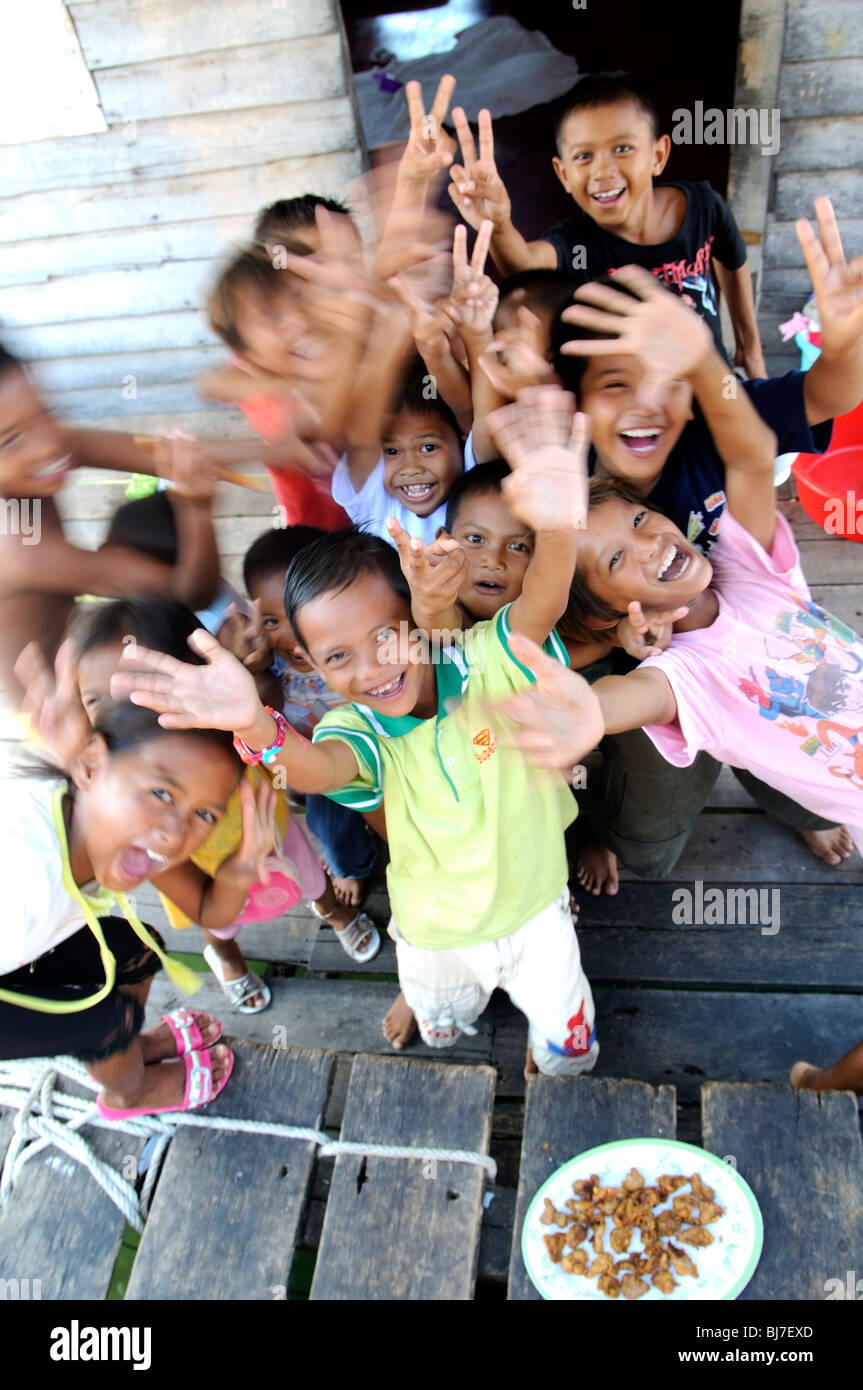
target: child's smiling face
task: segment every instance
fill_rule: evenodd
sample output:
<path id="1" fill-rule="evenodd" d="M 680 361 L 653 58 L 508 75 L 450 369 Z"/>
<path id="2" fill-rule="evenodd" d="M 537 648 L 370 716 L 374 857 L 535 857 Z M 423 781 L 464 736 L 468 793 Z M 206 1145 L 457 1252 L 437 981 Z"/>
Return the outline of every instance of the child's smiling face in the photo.
<path id="1" fill-rule="evenodd" d="M 256 577 L 254 585 L 250 586 L 250 596 L 260 603 L 260 613 L 261 625 L 274 651 L 289 661 L 296 670 L 306 673 L 311 671 L 312 667 L 301 648 L 297 637 L 288 621 L 284 606 L 284 573 L 275 572 L 269 575 Z"/>
<path id="2" fill-rule="evenodd" d="M 643 376 L 643 368 L 636 357 L 622 354 L 618 356 L 588 358 L 578 389 L 579 408 L 590 417 L 592 442 L 603 470 L 610 475 L 625 481 L 646 495 L 656 483 L 671 452 L 692 414 L 692 390 L 685 380 L 673 383 L 662 406 L 648 409 L 637 403 L 636 395 Z"/>
<path id="3" fill-rule="evenodd" d="M 128 892 L 149 877 L 185 862 L 201 847 L 225 813 L 229 797 L 237 786 L 241 768 L 228 749 L 221 750 L 212 743 L 181 735 L 157 737 L 125 753 L 110 755 L 102 738 L 96 735 L 80 758 L 75 773 L 76 791 L 72 846 L 83 849 L 99 884 L 115 891 Z"/>
<path id="4" fill-rule="evenodd" d="M 501 608 L 519 597 L 533 550 L 534 536 L 508 509 L 500 492 L 487 491 L 466 498 L 455 517 L 451 534 L 457 540 L 467 556 L 468 574 L 458 594 L 459 601 L 476 620 L 490 619 Z"/>
<path id="5" fill-rule="evenodd" d="M 577 109 L 568 115 L 560 130 L 560 155 L 553 159 L 555 172 L 578 206 L 600 225 L 618 232 L 647 205 L 652 195 L 652 180 L 660 175 L 667 161 L 670 148 L 669 136 L 654 137 L 652 123 L 635 100 L 625 99 L 605 106 Z"/>
<path id="6" fill-rule="evenodd" d="M 403 503 L 407 509 L 421 517 L 429 516 L 443 503 L 453 483 L 463 470 L 464 460 L 462 444 L 452 427 L 438 416 L 405 410 L 391 417 L 382 438 L 382 449 L 384 460 L 384 484 L 386 491 Z"/>
<path id="7" fill-rule="evenodd" d="M 34 389 L 23 371 L 12 369 L 0 375 L 0 492 L 5 496 L 47 497 L 57 493 L 74 462 L 61 429 Z"/>
<path id="8" fill-rule="evenodd" d="M 711 584 L 712 569 L 706 557 L 688 542 L 668 518 L 659 513 L 620 498 L 611 498 L 588 508 L 587 528 L 579 534 L 578 565 L 591 592 L 624 614 L 630 601 L 638 600 L 645 609 L 669 610 L 688 604 Z"/>
<path id="9" fill-rule="evenodd" d="M 382 574 L 374 573 L 362 574 L 341 591 L 325 591 L 302 606 L 297 616 L 303 644 L 316 670 L 344 700 L 362 704 L 393 718 L 416 713 L 418 718 L 430 717 L 434 712 L 435 677 L 433 665 L 411 661 L 409 634 L 412 625 L 409 603 L 392 589 Z M 391 661 L 394 649 L 398 659 Z"/>
<path id="10" fill-rule="evenodd" d="M 270 294 L 265 294 L 257 287 L 238 288 L 234 293 L 234 314 L 237 330 L 243 343 L 242 356 L 251 366 L 280 377 L 317 380 L 331 371 L 330 346 L 324 335 L 313 328 L 303 305 L 301 287 L 292 283 L 287 272 L 283 272 L 284 284 Z"/>

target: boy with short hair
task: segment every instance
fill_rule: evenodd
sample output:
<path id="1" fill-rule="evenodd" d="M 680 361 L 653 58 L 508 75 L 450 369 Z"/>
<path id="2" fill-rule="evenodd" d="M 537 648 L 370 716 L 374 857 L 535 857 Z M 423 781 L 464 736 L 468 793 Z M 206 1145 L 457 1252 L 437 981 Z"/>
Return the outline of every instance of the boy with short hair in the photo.
<path id="1" fill-rule="evenodd" d="M 530 268 L 556 268 L 584 282 L 633 262 L 648 269 L 708 321 L 718 348 L 723 349 L 712 267 L 728 303 L 737 348 L 735 360 L 752 377 L 766 376 L 755 312 L 751 277 L 746 261 L 746 247 L 727 204 L 706 182 L 654 184 L 665 168 L 671 148 L 670 136 L 661 132 L 656 108 L 646 83 L 632 74 L 616 72 L 585 75 L 554 107 L 557 153 L 552 162 L 556 175 L 577 206 L 577 213 L 552 227 L 543 238 L 528 244 L 512 224 L 510 199 L 494 164 L 490 113 L 479 112 L 479 159 L 464 112 L 459 107 L 452 112 L 465 164 L 452 166 L 450 195 L 465 220 L 476 228 L 483 217 L 495 222 L 491 254 L 504 274 Z"/>
<path id="2" fill-rule="evenodd" d="M 487 697 L 527 688 L 531 677 L 511 655 L 510 635 L 524 631 L 565 661 L 553 624 L 565 605 L 576 554 L 574 519 L 584 514 L 584 489 L 568 450 L 547 448 L 506 480 L 507 502 L 537 538 L 521 596 L 481 628 L 485 640 L 436 652 L 430 662 L 412 661 L 407 638 L 399 639 L 397 660 L 381 659 L 381 647 L 411 624 L 411 596 L 393 548 L 376 538 L 355 532 L 325 537 L 306 548 L 291 566 L 285 589 L 286 614 L 316 669 L 350 702 L 318 723 L 312 745 L 293 735 L 260 706 L 247 671 L 202 634 L 195 641 L 212 666 L 195 668 L 149 652 L 136 653 L 138 673 L 116 678 L 117 692 L 135 690 L 138 701 L 162 710 L 169 724 L 195 721 L 233 729 L 245 756 L 282 767 L 290 784 L 307 792 L 323 792 L 358 809 L 386 802 L 391 855 L 388 880 L 402 987 L 428 1045 L 445 1048 L 473 1026 L 495 987 L 502 986 L 529 1017 L 531 1049 L 525 1066 L 551 1074 L 575 1074 L 592 1068 L 598 1055 L 591 991 L 583 972 L 570 914 L 563 832 L 574 816 L 574 801 L 563 779 L 536 778 L 500 739 L 501 729 L 487 716 Z M 576 452 L 585 448 L 585 422 L 578 418 L 571 442 Z M 422 629 L 421 596 L 416 596 L 413 615 Z"/>
<path id="3" fill-rule="evenodd" d="M 321 241 L 316 219 L 316 209 L 321 206 L 328 211 L 349 218 L 354 227 L 348 207 L 341 201 L 310 193 L 290 198 L 277 200 L 263 209 L 258 215 L 253 234 L 253 241 L 272 258 L 281 250 L 287 250 L 299 255 L 315 253 L 321 251 Z M 357 244 L 360 245 L 360 238 L 357 230 Z"/>

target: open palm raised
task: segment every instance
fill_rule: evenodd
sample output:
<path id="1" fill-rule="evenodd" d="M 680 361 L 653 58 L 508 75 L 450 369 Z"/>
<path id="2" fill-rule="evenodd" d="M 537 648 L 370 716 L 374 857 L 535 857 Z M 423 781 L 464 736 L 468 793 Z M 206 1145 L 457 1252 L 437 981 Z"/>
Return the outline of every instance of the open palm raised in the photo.
<path id="1" fill-rule="evenodd" d="M 127 645 L 123 651 L 122 670 L 111 679 L 111 696 L 157 711 L 160 724 L 168 729 L 211 728 L 232 731 L 250 729 L 262 708 L 251 672 L 205 630 L 199 628 L 190 636 L 190 647 L 206 660 L 204 665 L 194 665 L 134 644 Z"/>

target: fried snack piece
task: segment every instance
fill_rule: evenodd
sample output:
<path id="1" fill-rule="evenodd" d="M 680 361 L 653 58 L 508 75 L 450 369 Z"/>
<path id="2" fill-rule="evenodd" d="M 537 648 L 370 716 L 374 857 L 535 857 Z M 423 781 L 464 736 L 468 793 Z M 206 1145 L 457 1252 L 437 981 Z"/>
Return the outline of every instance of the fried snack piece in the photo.
<path id="1" fill-rule="evenodd" d="M 679 1232 L 678 1239 L 683 1243 L 695 1247 L 706 1247 L 713 1244 L 714 1238 L 710 1231 L 699 1225 L 694 1225 L 685 1228 Z"/>
<path id="2" fill-rule="evenodd" d="M 588 1256 L 586 1251 L 582 1250 L 573 1250 L 562 1258 L 561 1262 L 561 1266 L 564 1271 L 569 1274 L 578 1274 L 586 1277 L 588 1269 Z"/>
<path id="3" fill-rule="evenodd" d="M 634 1192 L 644 1187 L 645 1183 L 644 1179 L 640 1172 L 635 1168 L 631 1168 L 623 1181 L 622 1186 L 629 1192 Z"/>
<path id="4" fill-rule="evenodd" d="M 658 1188 L 652 1186 L 650 1187 L 645 1187 L 635 1194 L 635 1200 L 639 1202 L 642 1206 L 652 1208 L 662 1201 Z"/>
<path id="5" fill-rule="evenodd" d="M 578 1200 L 588 1200 L 592 1199 L 593 1191 L 593 1182 L 591 1178 L 586 1180 L 579 1180 L 572 1184 L 572 1190 Z"/>
<path id="6" fill-rule="evenodd" d="M 646 1281 L 634 1274 L 625 1274 L 621 1281 L 621 1290 L 624 1297 L 630 1300 L 634 1300 L 642 1296 L 648 1291 L 650 1287 Z"/>
<path id="7" fill-rule="evenodd" d="M 682 1195 L 673 1197 L 672 1204 L 674 1212 L 683 1219 L 693 1224 L 696 1220 L 697 1202 L 693 1196 L 687 1195 Z"/>
<path id="8" fill-rule="evenodd" d="M 695 1279 L 699 1273 L 696 1266 L 687 1253 L 676 1246 L 669 1239 L 668 1250 L 676 1275 L 689 1275 Z"/>
<path id="9" fill-rule="evenodd" d="M 657 1183 L 661 1197 L 665 1199 L 679 1188 L 686 1185 L 688 1180 L 684 1177 L 679 1175 L 662 1175 L 658 1178 Z"/>
<path id="10" fill-rule="evenodd" d="M 657 1230 L 659 1235 L 663 1237 L 667 1237 L 676 1235 L 682 1223 L 680 1216 L 671 1210 L 667 1210 L 660 1213 L 657 1219 Z"/>
<path id="11" fill-rule="evenodd" d="M 545 1197 L 543 1214 L 540 1218 L 541 1223 L 548 1225 L 554 1224 L 561 1228 L 567 1226 L 570 1222 L 572 1218 L 566 1213 L 557 1211 L 549 1199 Z"/>
<path id="12" fill-rule="evenodd" d="M 639 1272 L 637 1267 L 634 1256 L 616 1262 L 614 1265 L 614 1273 L 617 1278 L 624 1272 L 635 1273 Z"/>
<path id="13" fill-rule="evenodd" d="M 656 1287 L 665 1295 L 669 1295 L 678 1286 L 670 1271 L 666 1269 L 660 1271 L 653 1275 L 651 1282 Z"/>
<path id="14" fill-rule="evenodd" d="M 620 1282 L 614 1277 L 607 1274 L 602 1274 L 598 1281 L 598 1289 L 608 1297 L 615 1299 L 620 1298 L 621 1287 Z"/>
<path id="15" fill-rule="evenodd" d="M 594 1251 L 598 1254 L 602 1254 L 604 1247 L 604 1236 L 606 1220 L 604 1214 L 597 1217 L 594 1217 L 590 1224 L 593 1230 L 592 1241 Z"/>
<path id="16" fill-rule="evenodd" d="M 593 1202 L 588 1200 L 580 1200 L 568 1199 L 564 1204 L 567 1209 L 571 1214 L 569 1220 L 577 1220 L 583 1222 L 588 1222 L 595 1214 Z"/>
<path id="17" fill-rule="evenodd" d="M 561 1234 L 555 1234 L 553 1235 L 544 1235 L 542 1238 L 545 1245 L 552 1263 L 561 1263 L 565 1246 L 565 1236 Z"/>
<path id="18" fill-rule="evenodd" d="M 657 1225 L 657 1220 L 650 1208 L 637 1211 L 634 1223 L 638 1227 L 641 1232 L 643 1241 L 646 1245 L 652 1242 L 656 1237 Z"/>
<path id="19" fill-rule="evenodd" d="M 690 1180 L 691 1193 L 698 1199 L 705 1201 L 714 1201 L 716 1191 L 703 1183 L 699 1173 L 695 1173 Z"/>
<path id="20" fill-rule="evenodd" d="M 625 1253 L 629 1248 L 634 1231 L 634 1227 L 630 1226 L 621 1226 L 613 1228 L 610 1235 L 610 1243 L 613 1251 L 617 1253 Z"/>
<path id="21" fill-rule="evenodd" d="M 614 1268 L 614 1264 L 611 1254 L 604 1252 L 596 1256 L 589 1268 L 589 1277 L 595 1277 L 598 1275 L 608 1275 L 612 1274 Z"/>
<path id="22" fill-rule="evenodd" d="M 587 1227 L 581 1224 L 575 1224 L 570 1226 L 565 1238 L 566 1244 L 570 1249 L 574 1249 L 584 1241 L 587 1235 Z"/>
<path id="23" fill-rule="evenodd" d="M 717 1220 L 720 1216 L 724 1214 L 724 1210 L 719 1204 L 709 1200 L 700 1201 L 699 1208 L 699 1224 L 703 1225 L 707 1225 Z"/>

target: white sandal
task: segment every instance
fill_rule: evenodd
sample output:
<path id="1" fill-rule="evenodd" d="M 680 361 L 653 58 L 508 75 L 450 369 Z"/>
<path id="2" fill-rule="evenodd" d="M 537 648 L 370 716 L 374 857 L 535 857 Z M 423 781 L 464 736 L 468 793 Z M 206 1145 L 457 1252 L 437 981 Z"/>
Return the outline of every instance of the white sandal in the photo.
<path id="1" fill-rule="evenodd" d="M 373 922 L 362 911 L 358 911 L 352 920 L 343 928 L 333 928 L 336 937 L 346 954 L 356 962 L 363 963 L 370 961 L 378 954 L 381 944 L 379 932 Z M 312 912 L 323 921 L 330 921 L 338 907 L 334 908 L 329 914 L 319 909 L 315 903 L 311 903 Z M 367 936 L 370 938 L 367 946 L 360 951 L 357 944 Z"/>
<path id="2" fill-rule="evenodd" d="M 241 977 L 228 981 L 224 979 L 221 968 L 221 962 L 213 946 L 208 944 L 203 951 L 204 958 L 219 982 L 225 996 L 236 1013 L 249 1014 L 260 1012 L 266 1009 L 271 1003 L 271 992 L 269 988 L 255 972 L 249 971 Z M 250 1007 L 246 1002 L 258 994 L 263 997 L 263 1003 Z"/>

